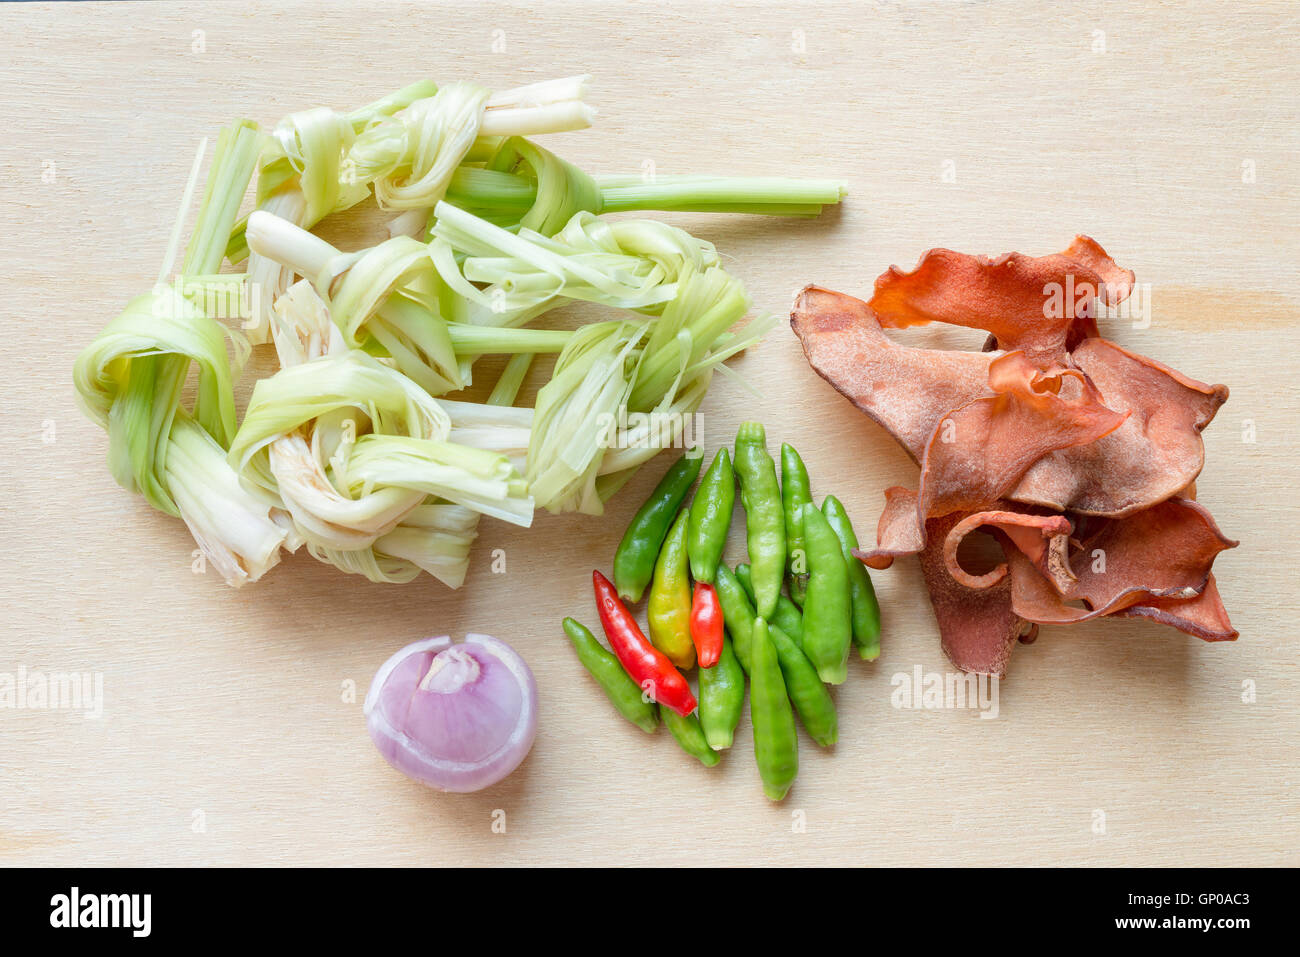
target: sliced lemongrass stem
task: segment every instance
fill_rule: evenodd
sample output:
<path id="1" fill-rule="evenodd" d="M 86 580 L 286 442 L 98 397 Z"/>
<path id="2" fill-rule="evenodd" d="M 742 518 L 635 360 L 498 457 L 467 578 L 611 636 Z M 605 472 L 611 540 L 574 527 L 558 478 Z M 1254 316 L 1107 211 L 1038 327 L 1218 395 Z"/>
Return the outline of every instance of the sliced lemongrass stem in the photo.
<path id="1" fill-rule="evenodd" d="M 842 184 L 829 180 L 805 180 L 790 178 L 762 178 L 695 176 L 661 176 L 649 181 L 634 175 L 608 175 L 594 177 L 601 190 L 604 212 L 642 210 L 735 211 L 738 206 L 756 212 L 787 208 L 802 212 L 838 203 L 844 194 Z"/>
<path id="2" fill-rule="evenodd" d="M 159 284 L 164 284 L 174 267 L 177 255 L 180 249 L 181 236 L 187 214 L 193 199 L 203 158 L 205 154 L 208 141 L 208 137 L 203 137 L 197 150 L 170 238 L 158 279 Z"/>
<path id="3" fill-rule="evenodd" d="M 565 347 L 573 335 L 572 331 L 482 326 L 459 323 L 448 323 L 447 327 L 453 347 L 458 355 L 558 353 Z"/>
<path id="4" fill-rule="evenodd" d="M 488 109 L 543 105 L 571 100 L 581 100 L 585 98 L 588 84 L 591 78 L 590 73 L 568 77 L 552 79 L 510 89 L 492 94 L 487 103 Z"/>
<path id="5" fill-rule="evenodd" d="M 527 136 L 584 129 L 591 126 L 595 115 L 595 110 L 583 103 L 571 101 L 532 107 L 489 109 L 484 111 L 479 130 L 479 136 Z"/>
<path id="6" fill-rule="evenodd" d="M 218 139 L 213 162 L 194 233 L 187 247 L 182 269 L 185 274 L 211 274 L 219 271 L 241 205 L 256 166 L 262 143 L 262 135 L 255 124 L 248 120 L 240 120 L 223 129 Z"/>
<path id="7" fill-rule="evenodd" d="M 389 116 L 405 108 L 417 100 L 433 96 L 437 91 L 437 85 L 431 80 L 426 79 L 418 81 L 347 114 L 346 118 L 356 133 L 361 132 L 371 121 L 382 116 Z"/>
<path id="8" fill-rule="evenodd" d="M 263 210 L 257 210 L 249 215 L 246 233 L 247 242 L 250 250 L 313 280 L 320 274 L 331 259 L 340 255 L 340 251 L 324 240 L 282 218 Z"/>
<path id="9" fill-rule="evenodd" d="M 506 365 L 487 400 L 487 404 L 497 406 L 513 406 L 534 358 L 534 353 L 521 352 L 514 355 Z"/>

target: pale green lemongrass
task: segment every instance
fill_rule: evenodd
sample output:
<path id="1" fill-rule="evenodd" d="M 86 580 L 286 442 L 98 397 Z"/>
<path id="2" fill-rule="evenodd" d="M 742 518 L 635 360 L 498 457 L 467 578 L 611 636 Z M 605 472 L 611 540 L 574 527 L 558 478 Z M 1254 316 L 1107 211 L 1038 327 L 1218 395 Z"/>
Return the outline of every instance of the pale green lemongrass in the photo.
<path id="1" fill-rule="evenodd" d="M 453 172 L 460 164 L 477 138 L 490 91 L 473 83 L 457 82 L 442 87 L 434 96 L 417 101 L 393 118 L 379 123 L 362 133 L 349 151 L 348 159 L 359 178 L 373 182 L 376 199 L 382 209 L 427 209 L 441 199 Z"/>
<path id="2" fill-rule="evenodd" d="M 109 432 L 109 468 L 120 485 L 143 494 L 153 507 L 173 515 L 181 514 L 163 472 L 173 422 L 182 408 L 182 395 L 191 364 L 197 367 L 195 398 L 189 413 L 223 448 L 236 431 L 231 371 L 225 343 L 227 331 L 184 295 L 186 277 L 213 274 L 220 268 L 224 244 L 253 171 L 262 136 L 249 121 L 238 121 L 220 133 L 196 227 L 187 248 L 177 288 L 158 283 L 150 293 L 135 298 L 78 357 L 73 370 L 79 403 L 88 416 Z M 164 278 L 175 258 L 177 229 L 163 265 Z M 198 174 L 197 160 L 184 196 L 191 197 Z M 183 220 L 186 210 L 183 205 L 177 217 Z"/>
<path id="3" fill-rule="evenodd" d="M 395 237 L 361 253 L 345 254 L 299 227 L 260 211 L 249 218 L 248 235 L 251 247 L 303 274 L 312 277 L 322 294 L 330 294 L 330 311 L 350 347 L 379 351 L 391 358 L 398 369 L 434 396 L 466 386 L 464 371 L 475 356 L 492 353 L 559 352 L 569 333 L 538 330 L 516 330 L 445 321 L 444 312 L 460 313 L 454 290 L 441 280 L 425 245 L 405 236 Z"/>
<path id="4" fill-rule="evenodd" d="M 359 180 L 345 162 L 344 155 L 359 132 L 385 116 L 437 91 L 431 81 L 421 81 L 346 115 L 327 108 L 315 108 L 288 115 L 277 124 L 263 154 L 258 177 L 258 209 L 269 212 L 300 226 L 311 227 L 329 214 L 352 207 L 370 194 L 369 184 Z M 250 340 L 263 343 L 269 339 L 270 306 L 293 280 L 293 271 L 249 249 L 245 227 L 236 226 L 227 244 L 226 253 L 234 263 L 249 255 L 248 273 L 256 291 L 257 310 L 247 328 Z"/>
<path id="5" fill-rule="evenodd" d="M 299 425 L 295 430 L 276 437 L 267 447 L 267 466 L 276 483 L 275 490 L 302 537 L 314 547 L 344 550 L 367 548 L 424 500 L 423 494 L 397 489 L 379 489 L 357 498 L 342 494 L 332 485 L 330 460 L 346 439 L 341 430 L 349 410 L 342 408 Z M 327 355 L 339 355 L 348 351 L 341 333 L 330 319 L 327 306 L 306 279 L 295 284 L 275 303 L 273 332 L 282 367 L 299 366 Z M 351 434 L 355 435 L 355 418 Z"/>
<path id="6" fill-rule="evenodd" d="M 805 217 L 818 215 L 826 205 L 838 204 L 846 193 L 839 181 L 697 175 L 660 175 L 651 171 L 629 175 L 590 175 L 522 137 L 511 137 L 488 159 L 483 169 L 463 166 L 454 172 L 444 196 L 449 202 L 498 225 L 528 228 L 549 235 L 562 228 L 578 210 L 595 214 L 647 210 L 697 212 L 736 213 Z"/>
<path id="7" fill-rule="evenodd" d="M 473 403 L 443 399 L 438 400 L 451 419 L 451 429 L 448 436 L 448 441 L 506 455 L 513 467 L 522 473 L 526 467 L 526 458 L 535 414 L 532 408 L 512 408 L 514 392 L 510 392 L 507 399 L 505 391 L 495 390 L 486 404 Z M 531 359 L 526 352 L 519 355 Z M 509 390 L 510 384 L 506 383 L 504 388 Z"/>
<path id="8" fill-rule="evenodd" d="M 477 536 L 478 513 L 458 505 L 434 501 L 413 509 L 396 528 L 383 536 L 370 548 L 350 551 L 309 546 L 310 553 L 319 560 L 336 566 L 345 572 L 362 575 L 376 583 L 405 583 L 413 580 L 423 570 L 453 588 L 462 586 L 468 568 L 470 547 Z"/>
<path id="9" fill-rule="evenodd" d="M 636 380 L 628 402 L 632 411 L 646 411 L 659 403 L 685 369 L 702 360 L 721 336 L 745 315 L 750 306 L 750 300 L 740 282 L 716 265 L 702 272 L 690 272 L 678 283 L 679 295 L 667 305 L 653 328 L 637 371 Z M 683 357 L 680 347 L 683 331 L 689 336 L 689 353 Z"/>
<path id="10" fill-rule="evenodd" d="M 518 353 L 510 359 L 501 373 L 487 401 L 488 405 L 512 407 L 535 358 L 532 353 Z"/>
<path id="11" fill-rule="evenodd" d="M 274 491 L 275 483 L 266 459 L 266 447 L 279 436 L 290 433 L 312 420 L 336 412 L 353 412 L 353 435 L 368 427 L 381 434 L 414 436 L 419 438 L 446 439 L 451 429 L 450 418 L 440 405 L 408 377 L 357 349 L 334 355 L 327 355 L 301 365 L 285 368 L 255 385 L 244 419 L 230 447 L 231 464 L 252 483 Z"/>
<path id="12" fill-rule="evenodd" d="M 289 287 L 294 275 L 292 270 L 265 256 L 249 251 L 246 269 L 251 290 L 253 290 L 255 312 L 245 330 L 250 340 L 255 343 L 267 342 L 272 335 L 272 310 L 274 303 Z M 258 209 L 283 220 L 297 224 L 305 223 L 307 214 L 306 200 L 301 190 L 293 189 L 273 194 Z M 240 235 L 247 243 L 246 230 Z"/>
<path id="13" fill-rule="evenodd" d="M 299 430 L 277 438 L 268 448 L 268 467 L 277 484 L 276 490 L 304 540 L 313 547 L 343 550 L 355 550 L 370 547 L 382 535 L 390 531 L 427 497 L 424 493 L 395 487 L 376 488 L 355 496 L 340 492 L 331 481 L 331 471 Z"/>
<path id="14" fill-rule="evenodd" d="M 434 262 L 445 282 L 461 295 L 500 314 L 542 305 L 559 296 L 633 310 L 654 308 L 672 299 L 674 267 L 658 258 L 625 254 L 618 245 L 617 234 L 609 224 L 587 213 L 578 212 L 561 232 L 549 238 L 525 229 L 514 234 L 442 201 L 435 209 L 432 249 Z M 497 281 L 483 291 L 473 286 L 453 260 L 455 250 L 467 254 L 466 263 L 481 258 L 504 266 Z M 679 252 L 683 261 L 707 256 L 706 245 L 680 230 Z M 553 277 L 549 287 L 519 282 L 520 274 Z M 480 262 L 469 267 L 479 282 L 492 282 Z"/>
<path id="15" fill-rule="evenodd" d="M 405 514 L 398 525 L 363 552 L 346 552 L 328 549 L 312 550 L 315 556 L 350 572 L 363 574 L 375 581 L 409 581 L 422 569 L 453 588 L 461 587 L 468 569 L 470 552 L 482 514 L 464 506 L 431 500 Z M 513 358 L 487 405 L 440 400 L 452 420 L 450 441 L 505 454 L 515 469 L 522 472 L 534 410 L 510 408 L 532 355 L 522 354 Z"/>
<path id="16" fill-rule="evenodd" d="M 372 349 L 375 345 L 394 361 L 395 366 L 432 395 L 464 388 L 460 365 L 440 309 L 449 294 L 433 266 L 425 244 L 406 236 L 394 237 L 360 253 L 345 254 L 305 230 L 261 210 L 250 216 L 247 231 L 250 248 L 292 271 L 312 279 L 321 295 L 328 297 L 331 314 L 350 347 Z"/>
<path id="17" fill-rule="evenodd" d="M 656 211 L 739 213 L 805 217 L 819 215 L 824 206 L 838 204 L 845 194 L 845 188 L 839 180 L 695 175 L 635 175 L 601 175 L 594 177 L 601 199 L 599 212 Z"/>
<path id="18" fill-rule="evenodd" d="M 359 135 L 348 151 L 347 164 L 358 180 L 372 183 L 377 201 L 383 209 L 429 209 L 442 199 L 458 166 L 474 159 L 476 145 L 482 153 L 494 151 L 501 137 L 580 129 L 590 125 L 593 112 L 580 101 L 585 93 L 585 76 L 533 85 L 495 95 L 475 84 L 462 82 L 446 85 L 433 96 L 418 100 L 391 117 L 380 120 Z"/>
<path id="19" fill-rule="evenodd" d="M 525 475 L 537 504 L 554 512 L 576 510 L 599 515 L 604 507 L 594 487 L 611 421 L 615 420 L 631 389 L 627 368 L 634 360 L 634 351 L 646 334 L 646 322 L 614 321 L 588 325 L 579 329 L 556 363 L 552 379 L 539 391 Z"/>
<path id="20" fill-rule="evenodd" d="M 342 470 L 349 491 L 355 493 L 386 486 L 415 490 L 460 504 L 479 512 L 524 527 L 531 525 L 533 513 L 533 498 L 528 494 L 527 485 L 505 455 L 441 440 L 372 434 L 359 437 Z"/>
<path id="21" fill-rule="evenodd" d="M 679 276 L 677 297 L 666 306 L 662 315 L 630 329 L 604 331 L 598 326 L 584 327 L 559 359 L 553 380 L 540 392 L 526 474 L 538 505 L 554 511 L 577 510 L 599 515 L 604 502 L 640 465 L 682 437 L 686 417 L 697 411 L 717 365 L 761 336 L 772 324 L 765 320 L 752 323 L 737 337 L 726 331 L 746 313 L 750 301 L 739 283 L 718 266 L 697 271 L 688 263 Z M 578 338 L 591 328 L 590 340 Z"/>
<path id="22" fill-rule="evenodd" d="M 373 549 L 379 554 L 403 560 L 435 577 L 453 589 L 462 587 L 469 565 L 470 548 L 477 537 L 477 529 L 480 513 L 460 505 L 440 502 L 420 506 L 414 510 L 391 532 L 379 539 Z"/>
<path id="23" fill-rule="evenodd" d="M 281 519 L 283 513 L 246 489 L 228 463 L 225 452 L 202 427 L 182 412 L 172 423 L 165 459 L 165 479 L 180 515 L 203 554 L 227 584 L 236 587 L 257 579 L 279 562 L 281 546 L 297 547 L 298 541 Z"/>
<path id="24" fill-rule="evenodd" d="M 327 305 L 308 280 L 299 280 L 277 299 L 274 305 L 272 331 L 277 354 L 282 367 L 299 365 L 322 356 L 347 351 L 341 331 L 331 320 Z"/>

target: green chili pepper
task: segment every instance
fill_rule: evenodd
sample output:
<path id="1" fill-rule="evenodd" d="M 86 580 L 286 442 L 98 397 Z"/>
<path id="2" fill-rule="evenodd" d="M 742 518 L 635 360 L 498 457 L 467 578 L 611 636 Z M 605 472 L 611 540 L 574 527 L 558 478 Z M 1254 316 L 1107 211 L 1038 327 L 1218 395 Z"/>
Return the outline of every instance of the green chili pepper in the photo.
<path id="1" fill-rule="evenodd" d="M 753 620 L 751 631 L 751 715 L 753 724 L 755 755 L 765 794 L 773 801 L 783 800 L 798 774 L 798 742 L 794 718 L 774 644 L 770 639 L 767 622 L 760 617 Z"/>
<path id="2" fill-rule="evenodd" d="M 768 627 L 769 638 L 775 648 L 789 699 L 805 728 L 817 744 L 826 748 L 836 743 L 838 736 L 838 719 L 833 698 L 811 662 L 800 648 L 775 623 Z"/>
<path id="3" fill-rule="evenodd" d="M 651 579 L 658 554 L 670 527 L 701 467 L 702 456 L 692 448 L 671 467 L 633 518 L 620 543 L 614 561 L 614 580 L 619 596 L 630 603 L 639 601 Z"/>
<path id="4" fill-rule="evenodd" d="M 712 767 L 720 762 L 720 755 L 709 746 L 697 715 L 682 716 L 668 708 L 661 708 L 660 713 L 664 722 L 681 748 L 707 766 Z"/>
<path id="5" fill-rule="evenodd" d="M 658 728 L 658 711 L 654 703 L 646 699 L 640 687 L 626 672 L 616 656 L 602 646 L 588 629 L 573 618 L 564 618 L 563 627 L 583 665 L 597 681 L 609 699 L 623 716 L 649 734 Z"/>
<path id="6" fill-rule="evenodd" d="M 785 524 L 783 503 L 773 460 L 767 451 L 764 428 L 760 423 L 746 422 L 739 427 L 736 440 L 735 470 L 740 479 L 741 497 L 747 516 L 747 542 L 758 614 L 766 619 L 774 613 L 777 598 L 781 591 L 786 559 Z"/>
<path id="7" fill-rule="evenodd" d="M 770 624 L 777 626 L 801 648 L 803 635 L 803 617 L 799 607 L 784 595 L 780 595 Z M 749 564 L 739 564 L 734 572 L 752 603 L 754 599 L 751 571 Z"/>
<path id="8" fill-rule="evenodd" d="M 787 573 L 789 580 L 791 598 L 800 606 L 804 602 L 808 575 L 806 549 L 802 523 L 802 507 L 813 502 L 809 477 L 803 461 L 794 447 L 784 443 L 781 448 L 781 487 L 786 535 Z"/>
<path id="9" fill-rule="evenodd" d="M 786 692 L 813 740 L 824 747 L 835 744 L 840 735 L 839 722 L 835 713 L 835 702 L 813 666 L 796 641 L 773 621 L 767 628 L 767 635 L 776 647 L 776 659 L 780 664 Z M 728 616 L 727 605 L 723 605 L 723 615 L 738 649 L 742 644 L 736 632 L 744 632 L 744 645 L 749 658 L 753 658 L 754 639 L 753 632 L 754 606 L 749 604 L 749 596 L 731 598 L 732 616 Z M 726 566 L 718 566 L 719 598 L 722 597 L 722 580 L 729 576 L 744 589 L 745 581 L 738 567 L 734 577 Z"/>
<path id="10" fill-rule="evenodd" d="M 716 573 L 714 586 L 723 612 L 726 630 L 731 636 L 735 654 L 743 669 L 748 673 L 751 665 L 749 650 L 754 609 L 741 583 L 733 572 L 724 564 L 720 564 Z"/>
<path id="11" fill-rule="evenodd" d="M 827 495 L 821 509 L 840 541 L 848 571 L 852 613 L 852 640 L 863 660 L 873 660 L 879 657 L 881 625 L 879 606 L 867 568 L 851 553 L 859 544 L 846 511 L 841 503 L 833 495 Z"/>
<path id="12" fill-rule="evenodd" d="M 683 509 L 672 525 L 655 565 L 647 606 L 650 642 L 666 655 L 671 662 L 680 669 L 688 669 L 695 665 L 696 653 L 690 630 L 692 598 L 688 574 L 686 543 L 688 513 Z"/>
<path id="13" fill-rule="evenodd" d="M 809 579 L 804 611 L 804 629 L 803 648 L 824 682 L 840 685 L 847 677 L 847 656 L 851 641 L 851 599 L 848 578 L 848 568 L 839 539 L 822 513 L 814 505 L 808 504 L 803 509 L 803 523 L 809 561 Z"/>
<path id="14" fill-rule="evenodd" d="M 701 480 L 690 508 L 688 539 L 688 551 L 691 574 L 696 581 L 712 584 L 725 546 L 734 507 L 735 493 L 735 476 L 727 450 L 723 448 L 717 452 L 713 461 Z"/>
<path id="15" fill-rule="evenodd" d="M 706 739 L 711 749 L 720 750 L 731 747 L 735 729 L 740 719 L 745 693 L 745 674 L 734 652 L 733 643 L 724 638 L 721 655 L 713 667 L 701 669 L 699 673 L 699 692 L 698 715 Z"/>

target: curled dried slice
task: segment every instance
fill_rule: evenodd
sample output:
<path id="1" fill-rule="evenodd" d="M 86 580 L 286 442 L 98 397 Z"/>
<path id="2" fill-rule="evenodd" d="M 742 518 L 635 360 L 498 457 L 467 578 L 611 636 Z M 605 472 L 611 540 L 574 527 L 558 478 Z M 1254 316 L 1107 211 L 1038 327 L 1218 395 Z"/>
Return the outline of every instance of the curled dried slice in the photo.
<path id="1" fill-rule="evenodd" d="M 1008 551 L 1013 607 L 1022 618 L 1044 624 L 1064 624 L 1084 621 L 1155 601 L 1187 601 L 1200 595 L 1207 586 L 1213 561 L 1220 552 L 1238 544 L 1222 534 L 1203 505 L 1184 499 L 1171 499 L 1122 519 L 1104 520 L 1078 544 L 1072 564 L 1075 581 L 1062 591 L 1058 582 L 1042 574 L 1033 559 L 1015 549 Z"/>
<path id="2" fill-rule="evenodd" d="M 988 393 L 988 368 L 998 354 L 909 348 L 890 341 L 865 301 L 809 284 L 799 294 L 792 310 L 791 324 L 813 369 L 860 409 L 889 432 L 917 462 L 923 457 L 925 448 L 940 420 L 952 409 Z"/>
<path id="3" fill-rule="evenodd" d="M 951 528 L 943 542 L 944 559 L 950 575 L 958 582 L 969 588 L 988 588 L 1000 582 L 1009 571 L 1005 561 L 983 575 L 974 575 L 961 566 L 958 560 L 958 551 L 965 537 L 979 528 L 987 526 L 997 528 L 1013 541 L 1018 549 L 1036 565 L 1042 574 L 1061 582 L 1063 587 L 1070 587 L 1074 577 L 1065 554 L 1067 540 L 1071 530 L 1071 522 L 1063 515 L 1034 515 L 1002 510 L 972 513 L 963 518 Z"/>
<path id="4" fill-rule="evenodd" d="M 870 568 L 883 569 L 890 567 L 896 557 L 918 553 L 926 546 L 926 531 L 916 520 L 918 496 L 916 492 L 896 486 L 885 489 L 886 504 L 878 523 L 877 532 L 877 546 L 873 549 L 854 548 L 853 554 Z"/>
<path id="5" fill-rule="evenodd" d="M 1231 625 L 1212 573 L 1200 594 L 1190 599 L 1168 598 L 1156 598 L 1131 606 L 1116 613 L 1116 617 L 1144 617 L 1176 628 L 1189 634 L 1207 641 L 1235 640 L 1239 633 Z"/>
<path id="6" fill-rule="evenodd" d="M 883 327 L 901 328 L 935 321 L 987 330 L 995 336 L 1000 349 L 1024 351 L 1037 365 L 1065 364 L 1066 351 L 1083 338 L 1097 335 L 1092 303 L 1097 297 L 1110 304 L 1121 302 L 1132 291 L 1133 272 L 1120 268 L 1093 239 L 1079 235 L 1065 252 L 1036 258 L 1012 252 L 994 259 L 938 248 L 927 251 L 913 270 L 905 272 L 893 266 L 878 279 L 869 305 Z"/>
<path id="7" fill-rule="evenodd" d="M 1145 356 L 1138 355 L 1102 338 L 1084 340 L 1072 353 L 1073 362 L 1089 378 L 1111 408 L 1132 413 L 1126 423 L 1095 442 L 1054 451 L 1032 465 L 1009 497 L 1021 502 L 1092 514 L 1122 516 L 1176 495 L 1195 480 L 1204 463 L 1204 446 L 1201 434 L 1228 396 L 1227 386 L 1203 384 Z"/>
<path id="8" fill-rule="evenodd" d="M 955 511 L 988 508 L 1014 486 L 1029 467 L 1049 452 L 1094 442 L 1118 428 L 1128 415 L 1108 408 L 1094 385 L 1077 370 L 1061 369 L 1050 373 L 1038 370 L 1023 353 L 1015 352 L 996 357 L 989 365 L 989 386 L 995 395 L 977 398 L 944 417 L 928 444 L 922 466 L 918 521 Z"/>
<path id="9" fill-rule="evenodd" d="M 953 578 L 949 571 L 945 546 L 949 534 L 963 519 L 963 514 L 956 513 L 926 522 L 927 544 L 920 554 L 920 563 L 939 628 L 943 650 L 955 666 L 964 671 L 1002 676 L 1005 672 L 1007 661 L 1024 624 L 1012 607 L 1010 578 L 1006 578 L 988 587 L 972 588 Z"/>

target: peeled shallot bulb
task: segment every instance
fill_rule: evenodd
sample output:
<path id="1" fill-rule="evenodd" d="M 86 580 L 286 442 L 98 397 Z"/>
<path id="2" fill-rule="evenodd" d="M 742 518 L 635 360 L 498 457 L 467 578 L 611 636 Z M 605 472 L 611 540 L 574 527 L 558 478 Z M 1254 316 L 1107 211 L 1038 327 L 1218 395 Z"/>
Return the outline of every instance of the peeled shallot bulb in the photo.
<path id="1" fill-rule="evenodd" d="M 496 783 L 516 769 L 531 749 L 536 733 L 537 688 L 533 674 L 521 657 L 504 641 L 482 634 L 467 634 L 463 642 L 453 643 L 449 635 L 425 639 L 404 647 L 384 663 L 373 680 L 364 704 L 369 734 L 386 761 L 405 774 L 441 791 L 473 792 Z"/>

